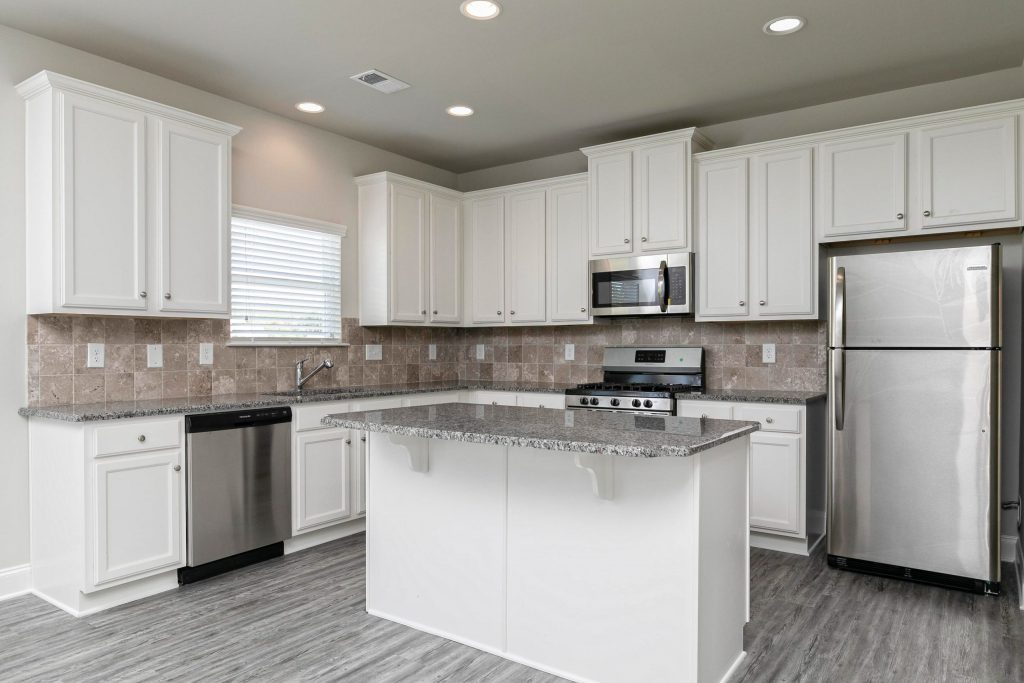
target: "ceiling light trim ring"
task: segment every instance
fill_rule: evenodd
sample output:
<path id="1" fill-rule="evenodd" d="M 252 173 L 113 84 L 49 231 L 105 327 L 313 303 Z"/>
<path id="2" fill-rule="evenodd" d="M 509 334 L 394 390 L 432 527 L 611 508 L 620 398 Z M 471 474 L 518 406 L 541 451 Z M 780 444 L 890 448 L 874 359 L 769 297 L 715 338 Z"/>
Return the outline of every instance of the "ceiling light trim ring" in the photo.
<path id="1" fill-rule="evenodd" d="M 802 17 L 794 15 L 787 15 L 774 18 L 765 23 L 762 30 L 766 35 L 775 36 L 788 35 L 797 32 L 806 26 L 806 20 Z M 785 25 L 782 29 L 773 28 L 781 23 Z"/>
<path id="2" fill-rule="evenodd" d="M 491 0 L 464 0 L 460 6 L 460 12 L 465 16 L 471 19 L 483 21 L 493 19 L 501 13 L 501 7 L 498 3 Z"/>

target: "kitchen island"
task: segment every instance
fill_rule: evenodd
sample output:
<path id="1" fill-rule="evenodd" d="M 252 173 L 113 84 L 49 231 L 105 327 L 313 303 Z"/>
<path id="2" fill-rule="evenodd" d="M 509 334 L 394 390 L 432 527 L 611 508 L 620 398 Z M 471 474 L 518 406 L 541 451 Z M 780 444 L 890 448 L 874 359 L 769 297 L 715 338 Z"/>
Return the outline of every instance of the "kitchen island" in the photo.
<path id="1" fill-rule="evenodd" d="M 748 616 L 749 584 L 747 491 L 749 434 L 759 428 L 754 422 L 452 403 L 327 416 L 325 424 L 368 431 L 367 612 L 478 648 L 575 681 L 721 681 L 743 657 L 743 626 Z"/>

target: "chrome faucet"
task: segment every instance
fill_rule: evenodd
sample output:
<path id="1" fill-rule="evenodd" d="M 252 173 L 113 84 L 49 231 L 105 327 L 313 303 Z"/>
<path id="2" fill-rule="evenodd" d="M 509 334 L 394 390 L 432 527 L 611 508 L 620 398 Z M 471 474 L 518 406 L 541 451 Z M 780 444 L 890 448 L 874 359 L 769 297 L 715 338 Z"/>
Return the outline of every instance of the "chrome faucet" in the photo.
<path id="1" fill-rule="evenodd" d="M 311 360 L 311 356 L 306 356 L 296 362 L 295 370 L 296 372 L 296 391 L 301 391 L 303 387 L 311 378 L 324 369 L 329 369 L 333 367 L 333 363 L 331 359 L 325 359 L 316 367 L 303 377 L 303 367 L 305 362 Z"/>

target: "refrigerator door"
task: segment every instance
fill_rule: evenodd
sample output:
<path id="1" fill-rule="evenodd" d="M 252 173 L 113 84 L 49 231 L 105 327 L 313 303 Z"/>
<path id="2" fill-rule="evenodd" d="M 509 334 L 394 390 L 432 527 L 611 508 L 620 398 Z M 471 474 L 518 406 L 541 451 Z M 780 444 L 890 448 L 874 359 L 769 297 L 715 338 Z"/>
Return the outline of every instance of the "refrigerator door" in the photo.
<path id="1" fill-rule="evenodd" d="M 829 346 L 852 348 L 995 348 L 1002 345 L 999 336 L 1000 257 L 999 244 L 986 246 L 831 257 L 828 262 L 831 280 Z"/>
<path id="2" fill-rule="evenodd" d="M 828 531 L 828 554 L 987 581 L 999 581 L 998 538 L 998 351 L 902 350 L 835 350 L 832 357 L 845 356 L 845 371 L 830 375 L 830 476 Z"/>

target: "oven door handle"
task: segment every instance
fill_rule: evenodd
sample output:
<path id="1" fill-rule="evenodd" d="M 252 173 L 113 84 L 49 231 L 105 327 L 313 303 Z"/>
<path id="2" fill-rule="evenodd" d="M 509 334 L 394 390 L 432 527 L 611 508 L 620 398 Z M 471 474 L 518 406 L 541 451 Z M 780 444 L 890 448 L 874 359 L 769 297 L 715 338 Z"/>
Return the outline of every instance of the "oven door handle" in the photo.
<path id="1" fill-rule="evenodd" d="M 667 312 L 669 304 L 668 269 L 667 261 L 663 260 L 660 263 L 657 284 L 657 295 L 661 312 L 663 313 Z"/>

